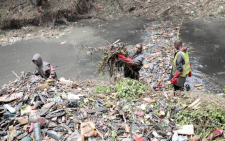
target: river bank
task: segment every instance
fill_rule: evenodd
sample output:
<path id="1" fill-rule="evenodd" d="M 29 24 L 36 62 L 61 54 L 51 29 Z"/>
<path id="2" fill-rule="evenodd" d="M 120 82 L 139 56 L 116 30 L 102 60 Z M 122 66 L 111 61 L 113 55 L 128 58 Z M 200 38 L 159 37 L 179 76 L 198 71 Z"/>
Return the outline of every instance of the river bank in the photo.
<path id="1" fill-rule="evenodd" d="M 196 0 L 188 1 L 187 2 L 179 1 L 180 2 L 174 1 L 167 2 L 152 0 L 148 1 L 140 0 L 129 0 L 123 1 L 119 0 L 115 1 L 87 0 L 76 0 L 74 1 L 70 0 L 66 2 L 64 1 L 50 2 L 51 6 L 50 9 L 45 2 L 43 5 L 43 11 L 41 11 L 41 14 L 37 14 L 36 10 L 29 0 L 18 0 L 13 2 L 7 1 L 2 0 L 0 7 L 0 38 L 1 36 L 0 46 L 7 45 L 19 40 L 24 40 L 32 38 L 51 38 L 60 37 L 68 33 L 61 33 L 63 28 L 68 27 L 67 32 L 69 32 L 71 27 L 79 25 L 77 22 L 81 21 L 86 19 L 89 22 L 118 20 L 122 17 L 140 17 L 144 16 L 156 20 L 162 20 L 167 18 L 168 16 L 173 17 L 180 17 L 184 16 L 188 18 L 200 18 L 198 17 L 210 18 L 223 19 L 223 14 L 224 10 L 223 8 L 224 2 L 217 0 L 213 2 L 204 0 L 200 2 Z"/>

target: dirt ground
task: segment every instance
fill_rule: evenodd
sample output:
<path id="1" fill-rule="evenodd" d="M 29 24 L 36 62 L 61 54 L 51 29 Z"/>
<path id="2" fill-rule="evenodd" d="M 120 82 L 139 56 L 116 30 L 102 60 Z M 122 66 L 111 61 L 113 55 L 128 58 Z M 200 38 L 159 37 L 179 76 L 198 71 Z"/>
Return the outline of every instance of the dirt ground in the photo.
<path id="1" fill-rule="evenodd" d="M 103 0 L 66 0 L 68 1 L 60 0 L 50 0 L 51 8 L 44 2 L 42 8 L 41 14 L 37 14 L 35 7 L 31 4 L 30 0 L 13 0 L 9 1 L 5 0 L 0 0 L 0 26 L 2 29 L 13 28 L 20 28 L 25 25 L 33 25 L 37 26 L 39 25 L 52 26 L 53 22 L 57 22 L 65 24 L 69 24 L 69 22 L 79 19 L 85 19 L 92 18 L 102 20 L 113 20 L 118 18 L 122 16 L 149 16 L 154 18 L 158 18 L 168 16 L 190 16 L 194 17 L 211 16 L 218 16 L 223 17 L 225 12 L 224 8 L 225 4 L 225 1 L 221 0 L 177 0 L 173 0 L 169 1 L 163 0 Z"/>
<path id="2" fill-rule="evenodd" d="M 188 1 L 180 0 L 173 0 L 169 1 L 163 0 L 96 0 L 49 0 L 51 7 L 49 7 L 43 0 L 42 7 L 43 11 L 39 15 L 36 11 L 36 9 L 29 0 L 0 0 L 0 46 L 12 43 L 13 42 L 27 38 L 33 38 L 37 37 L 46 38 L 51 38 L 55 36 L 60 36 L 58 29 L 61 26 L 65 26 L 70 27 L 75 25 L 73 24 L 80 20 L 87 20 L 91 22 L 95 22 L 97 20 L 102 20 L 106 21 L 114 20 L 118 19 L 122 17 L 143 16 L 147 16 L 155 19 L 159 19 L 167 17 L 183 17 L 183 16 L 192 18 L 205 17 L 210 17 L 223 18 L 225 12 L 224 8 L 225 4 L 225 0 L 186 0 Z M 37 31 L 41 31 L 41 34 L 37 34 L 36 30 Z M 46 33 L 42 33 L 44 30 Z"/>

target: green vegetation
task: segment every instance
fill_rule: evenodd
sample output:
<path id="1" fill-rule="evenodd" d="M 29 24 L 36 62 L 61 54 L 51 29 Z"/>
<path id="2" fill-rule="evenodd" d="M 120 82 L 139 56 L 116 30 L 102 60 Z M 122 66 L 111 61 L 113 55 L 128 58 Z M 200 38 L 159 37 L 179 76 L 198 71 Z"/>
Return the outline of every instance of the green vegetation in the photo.
<path id="1" fill-rule="evenodd" d="M 100 84 L 100 85 L 97 86 L 95 90 L 96 93 L 107 93 L 111 92 L 111 89 L 109 87 L 105 87 Z"/>
<path id="2" fill-rule="evenodd" d="M 116 95 L 119 96 L 120 98 L 127 97 L 125 98 L 132 97 L 139 97 L 140 95 L 150 91 L 151 90 L 149 86 L 148 85 L 135 80 L 133 80 L 126 78 L 122 78 L 117 81 L 117 86 L 116 84 L 115 90 L 118 94 Z"/>
<path id="3" fill-rule="evenodd" d="M 82 102 L 80 102 L 79 105 L 79 107 L 83 107 L 85 104 Z"/>
<path id="4" fill-rule="evenodd" d="M 195 128 L 195 133 L 199 135 L 201 135 L 205 133 L 213 128 L 220 128 L 224 129 L 225 127 L 225 110 L 221 107 L 215 106 L 217 105 L 212 103 L 210 104 L 202 104 L 198 109 L 194 110 L 188 110 L 187 108 L 180 111 L 175 115 L 174 114 L 176 120 L 178 124 L 183 125 L 188 125 L 193 124 Z"/>
<path id="5" fill-rule="evenodd" d="M 152 89 L 146 84 L 142 83 L 138 81 L 127 78 L 122 78 L 118 80 L 114 90 L 110 89 L 112 88 L 102 86 L 101 84 L 96 87 L 95 92 L 98 93 L 111 93 L 109 92 L 117 93 L 117 97 L 123 98 L 134 97 L 139 97 L 140 95 L 150 91 Z"/>

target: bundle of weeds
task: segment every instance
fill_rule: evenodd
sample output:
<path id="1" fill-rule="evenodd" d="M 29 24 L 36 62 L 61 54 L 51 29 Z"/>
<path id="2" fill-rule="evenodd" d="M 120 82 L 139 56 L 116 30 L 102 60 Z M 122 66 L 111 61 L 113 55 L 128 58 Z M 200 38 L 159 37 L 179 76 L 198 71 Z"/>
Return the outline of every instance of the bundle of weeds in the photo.
<path id="1" fill-rule="evenodd" d="M 102 47 L 103 56 L 101 61 L 100 62 L 98 70 L 99 73 L 102 73 L 102 75 L 105 75 L 105 71 L 107 70 L 110 76 L 110 77 L 115 76 L 115 75 L 117 71 L 121 71 L 121 69 L 124 65 L 125 63 L 118 59 L 117 55 L 123 53 L 123 54 L 127 54 L 127 49 L 125 47 L 124 43 L 117 43 L 119 44 L 114 44 L 107 46 L 103 48 Z"/>
<path id="2" fill-rule="evenodd" d="M 176 121 L 181 125 L 188 125 L 193 124 L 195 128 L 196 134 L 201 135 L 202 135 L 208 131 L 213 129 L 216 128 L 220 128 L 224 129 L 225 127 L 225 111 L 223 108 L 216 106 L 212 104 L 205 104 L 195 110 L 188 110 L 188 108 L 182 110 L 178 112 L 176 116 L 175 114 Z"/>

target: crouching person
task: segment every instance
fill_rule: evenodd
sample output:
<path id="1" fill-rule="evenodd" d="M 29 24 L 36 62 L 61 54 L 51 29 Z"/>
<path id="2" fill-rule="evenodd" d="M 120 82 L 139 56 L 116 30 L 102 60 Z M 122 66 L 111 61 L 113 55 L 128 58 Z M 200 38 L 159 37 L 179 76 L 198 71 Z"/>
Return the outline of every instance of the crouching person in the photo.
<path id="1" fill-rule="evenodd" d="M 47 62 L 44 62 L 41 57 L 40 54 L 35 54 L 33 57 L 32 61 L 36 66 L 36 71 L 34 73 L 35 75 L 39 75 L 43 78 L 48 79 L 48 78 L 52 78 L 57 80 L 57 77 L 56 72 L 52 65 Z"/>

